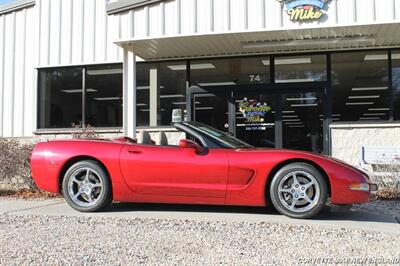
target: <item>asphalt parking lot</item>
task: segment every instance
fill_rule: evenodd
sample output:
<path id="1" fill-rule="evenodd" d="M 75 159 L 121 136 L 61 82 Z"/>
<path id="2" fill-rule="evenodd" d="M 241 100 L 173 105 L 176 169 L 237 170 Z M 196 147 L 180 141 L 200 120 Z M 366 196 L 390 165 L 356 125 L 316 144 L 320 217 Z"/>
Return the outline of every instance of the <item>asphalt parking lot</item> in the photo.
<path id="1" fill-rule="evenodd" d="M 56 199 L 52 200 L 27 201 L 23 200 L 0 200 L 0 214 L 27 215 L 63 216 L 74 217 L 108 217 L 131 218 L 172 219 L 203 221 L 242 222 L 249 222 L 253 223 L 266 222 L 275 222 L 298 225 L 308 225 L 326 227 L 367 230 L 389 233 L 400 233 L 400 225 L 398 220 L 393 215 L 385 214 L 376 214 L 363 211 L 331 211 L 327 209 L 320 215 L 314 219 L 304 220 L 291 219 L 285 216 L 281 215 L 271 208 L 247 207 L 217 206 L 187 205 L 157 204 L 121 203 L 114 203 L 104 211 L 95 213 L 84 213 L 76 211 L 67 205 L 63 199 Z"/>

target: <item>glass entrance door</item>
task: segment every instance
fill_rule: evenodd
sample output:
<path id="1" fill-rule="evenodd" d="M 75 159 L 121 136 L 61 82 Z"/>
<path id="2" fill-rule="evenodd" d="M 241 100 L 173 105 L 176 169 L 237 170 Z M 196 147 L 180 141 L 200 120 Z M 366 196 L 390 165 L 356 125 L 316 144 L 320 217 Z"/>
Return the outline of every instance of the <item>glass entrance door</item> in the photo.
<path id="1" fill-rule="evenodd" d="M 323 96 L 322 90 L 312 89 L 301 89 L 285 91 L 275 90 L 271 92 L 264 89 L 250 91 L 240 90 L 241 91 L 229 90 L 226 92 L 218 92 L 194 93 L 192 98 L 193 112 L 192 120 L 202 122 L 224 131 L 228 131 L 232 133 L 238 138 L 256 147 L 280 148 L 284 148 L 309 151 L 319 153 L 324 152 L 323 141 L 323 123 L 324 119 Z"/>
<path id="2" fill-rule="evenodd" d="M 303 92 L 297 93 L 286 93 L 282 95 L 282 133 L 283 147 L 291 149 L 309 151 L 318 153 L 322 153 L 323 149 L 323 107 L 322 94 L 319 92 Z"/>
<path id="3" fill-rule="evenodd" d="M 193 117 L 195 121 L 201 122 L 209 125 L 223 131 L 229 131 L 229 114 L 228 109 L 229 93 L 200 93 L 194 95 L 193 100 L 193 109 L 194 113 Z"/>
<path id="4" fill-rule="evenodd" d="M 235 93 L 235 107 L 236 105 L 235 117 L 236 137 L 256 147 L 275 147 L 276 145 L 275 139 L 276 131 L 275 125 L 277 105 L 276 100 L 276 95 L 256 92 L 245 93 L 245 92 Z"/>

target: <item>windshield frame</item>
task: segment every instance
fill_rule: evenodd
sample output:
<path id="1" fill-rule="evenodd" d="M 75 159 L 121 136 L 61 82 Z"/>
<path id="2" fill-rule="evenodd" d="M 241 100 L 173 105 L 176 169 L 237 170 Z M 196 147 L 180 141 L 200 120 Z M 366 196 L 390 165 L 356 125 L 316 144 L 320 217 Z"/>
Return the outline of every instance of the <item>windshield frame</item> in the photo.
<path id="1" fill-rule="evenodd" d="M 230 134 L 217 129 L 209 125 L 198 122 L 182 122 L 182 124 L 194 130 L 198 133 L 205 137 L 210 139 L 214 142 L 218 143 L 220 148 L 236 149 L 247 148 L 253 148 L 255 147 L 241 140 L 236 138 Z"/>

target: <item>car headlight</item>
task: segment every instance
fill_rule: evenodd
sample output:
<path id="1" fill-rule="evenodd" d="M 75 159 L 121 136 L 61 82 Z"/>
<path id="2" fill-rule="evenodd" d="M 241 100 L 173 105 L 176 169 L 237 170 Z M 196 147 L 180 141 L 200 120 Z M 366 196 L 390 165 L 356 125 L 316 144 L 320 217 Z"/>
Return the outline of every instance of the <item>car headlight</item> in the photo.
<path id="1" fill-rule="evenodd" d="M 354 183 L 349 186 L 350 191 L 351 190 L 358 191 L 368 191 L 366 192 L 370 191 L 370 185 L 367 183 Z"/>

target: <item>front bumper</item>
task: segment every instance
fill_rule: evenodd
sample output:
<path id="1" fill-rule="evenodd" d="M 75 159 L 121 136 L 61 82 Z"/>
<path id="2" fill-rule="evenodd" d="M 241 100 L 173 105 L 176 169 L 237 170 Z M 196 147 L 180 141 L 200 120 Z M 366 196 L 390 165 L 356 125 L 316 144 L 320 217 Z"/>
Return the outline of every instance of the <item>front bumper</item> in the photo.
<path id="1" fill-rule="evenodd" d="M 376 199 L 376 193 L 378 190 L 378 185 L 373 183 L 354 183 L 349 186 L 350 191 L 365 192 L 369 194 L 369 199 Z"/>

